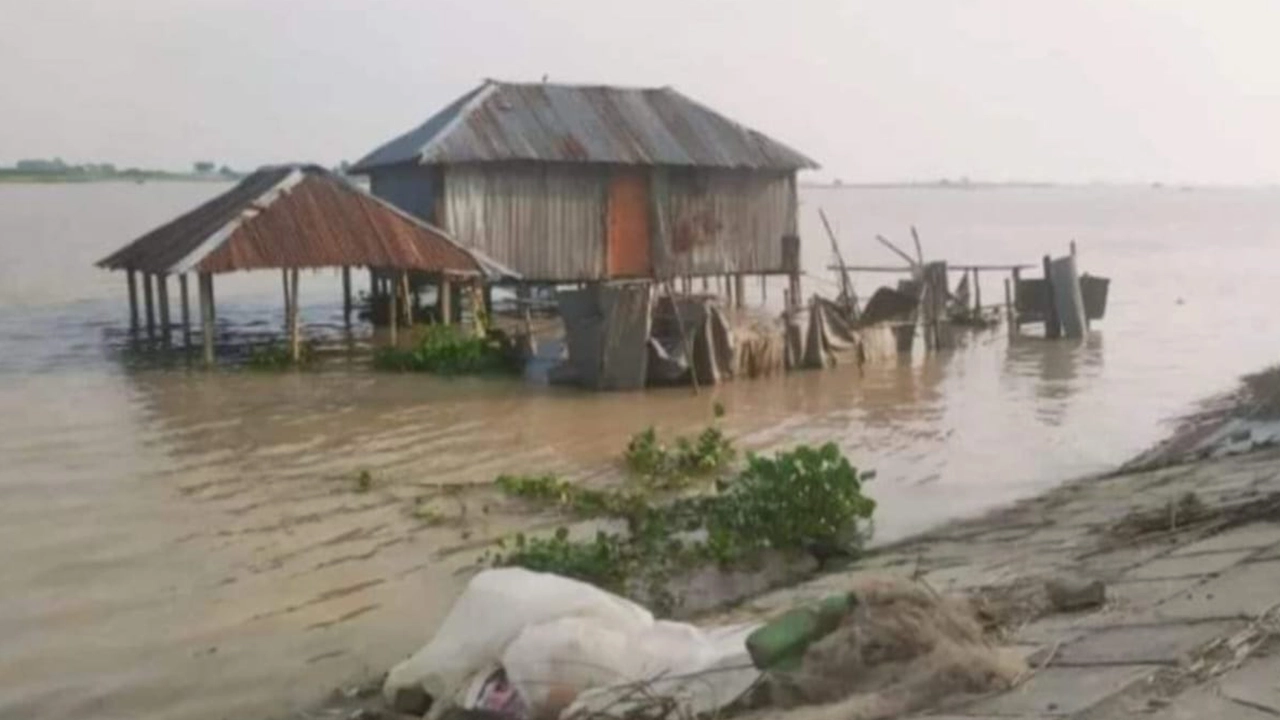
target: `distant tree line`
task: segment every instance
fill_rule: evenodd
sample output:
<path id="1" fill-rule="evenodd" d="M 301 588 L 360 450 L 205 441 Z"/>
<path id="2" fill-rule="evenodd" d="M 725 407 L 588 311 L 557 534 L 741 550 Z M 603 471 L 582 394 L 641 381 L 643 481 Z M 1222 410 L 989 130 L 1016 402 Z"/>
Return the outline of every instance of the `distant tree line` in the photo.
<path id="1" fill-rule="evenodd" d="M 133 167 L 121 169 L 112 163 L 95 163 L 73 164 L 67 163 L 60 156 L 51 159 L 39 158 L 18 160 L 11 168 L 0 167 L 0 175 L 15 175 L 56 178 L 89 179 L 120 177 L 129 178 L 148 178 L 181 177 L 183 173 L 174 173 L 166 171 Z M 242 177 L 240 173 L 226 165 L 219 167 L 213 161 L 198 161 L 192 164 L 192 175 L 213 179 L 222 178 L 232 179 Z"/>

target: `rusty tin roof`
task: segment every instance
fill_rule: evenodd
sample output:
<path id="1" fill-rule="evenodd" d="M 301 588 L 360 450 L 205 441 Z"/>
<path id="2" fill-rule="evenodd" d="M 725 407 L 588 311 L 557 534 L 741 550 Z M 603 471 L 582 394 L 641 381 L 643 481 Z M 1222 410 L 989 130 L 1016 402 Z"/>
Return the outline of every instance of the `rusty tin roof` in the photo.
<path id="1" fill-rule="evenodd" d="M 139 238 L 97 263 L 99 267 L 167 274 L 190 272 L 222 273 L 239 270 L 357 266 L 437 272 L 465 275 L 499 275 L 512 273 L 487 258 L 462 247 L 444 231 L 418 219 L 373 196 L 326 169 L 312 165 L 287 165 L 261 168 L 224 193 Z"/>
<path id="2" fill-rule="evenodd" d="M 407 133 L 378 148 L 355 164 L 353 172 L 367 172 L 377 167 L 405 163 L 434 164 L 510 161 L 578 162 L 781 170 L 817 168 L 817 164 L 794 149 L 729 119 L 668 87 L 643 89 L 539 83 L 525 84 L 486 81 Z"/>

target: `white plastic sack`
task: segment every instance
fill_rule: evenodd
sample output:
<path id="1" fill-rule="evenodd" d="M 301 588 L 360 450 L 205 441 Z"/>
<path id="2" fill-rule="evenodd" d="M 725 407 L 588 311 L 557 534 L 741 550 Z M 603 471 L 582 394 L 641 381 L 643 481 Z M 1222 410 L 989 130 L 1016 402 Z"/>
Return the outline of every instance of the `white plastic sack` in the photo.
<path id="1" fill-rule="evenodd" d="M 434 699 L 429 717 L 436 718 L 449 707 L 473 702 L 476 688 L 499 664 L 533 716 L 564 710 L 565 716 L 587 709 L 620 708 L 635 700 L 619 702 L 637 681 L 695 713 L 708 712 L 731 702 L 759 678 L 746 651 L 745 638 L 757 625 L 701 630 L 693 625 L 655 620 L 648 611 L 634 603 L 584 583 L 559 576 L 518 569 L 499 569 L 482 572 L 473 578 L 429 643 L 410 659 L 392 669 L 383 690 L 389 701 L 400 688 L 420 683 Z"/>
<path id="2" fill-rule="evenodd" d="M 634 631 L 653 626 L 653 616 L 641 606 L 584 583 L 552 574 L 537 573 L 519 568 L 502 568 L 483 571 L 472 578 L 429 643 L 408 659 L 392 668 L 384 685 L 384 696 L 389 703 L 400 688 L 419 684 L 434 698 L 429 718 L 436 717 L 457 701 L 475 676 L 498 662 L 504 650 L 526 627 L 565 617 L 595 617 L 612 627 Z"/>

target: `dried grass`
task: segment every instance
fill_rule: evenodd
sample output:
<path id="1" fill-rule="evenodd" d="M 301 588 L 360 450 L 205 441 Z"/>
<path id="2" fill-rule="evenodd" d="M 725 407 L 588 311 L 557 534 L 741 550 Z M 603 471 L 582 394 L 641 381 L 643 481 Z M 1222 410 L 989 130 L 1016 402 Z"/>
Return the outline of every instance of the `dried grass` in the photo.
<path id="1" fill-rule="evenodd" d="M 870 579 L 855 589 L 861 606 L 838 630 L 810 647 L 799 671 L 769 678 L 768 685 L 771 706 L 793 708 L 783 714 L 771 709 L 770 718 L 780 714 L 791 720 L 882 720 L 934 706 L 949 696 L 984 693 L 1008 688 L 1028 670 L 1025 661 L 1015 653 L 990 644 L 972 606 L 965 600 L 941 597 L 924 584 L 893 577 Z"/>

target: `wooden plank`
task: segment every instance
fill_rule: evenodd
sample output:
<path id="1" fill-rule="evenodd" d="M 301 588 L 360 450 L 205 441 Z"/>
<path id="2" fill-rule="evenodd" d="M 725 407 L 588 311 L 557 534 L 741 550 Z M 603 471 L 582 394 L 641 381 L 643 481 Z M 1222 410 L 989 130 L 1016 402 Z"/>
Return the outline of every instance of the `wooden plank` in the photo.
<path id="1" fill-rule="evenodd" d="M 1084 337 L 1087 329 L 1083 300 L 1074 255 L 1053 260 L 1050 265 L 1055 309 L 1064 335 L 1069 338 L 1080 339 Z"/>
<path id="2" fill-rule="evenodd" d="M 1052 277 L 1050 257 L 1046 254 L 1043 258 L 1043 269 L 1045 281 L 1045 338 L 1050 339 L 1061 339 L 1062 330 L 1055 304 L 1055 294 Z"/>

